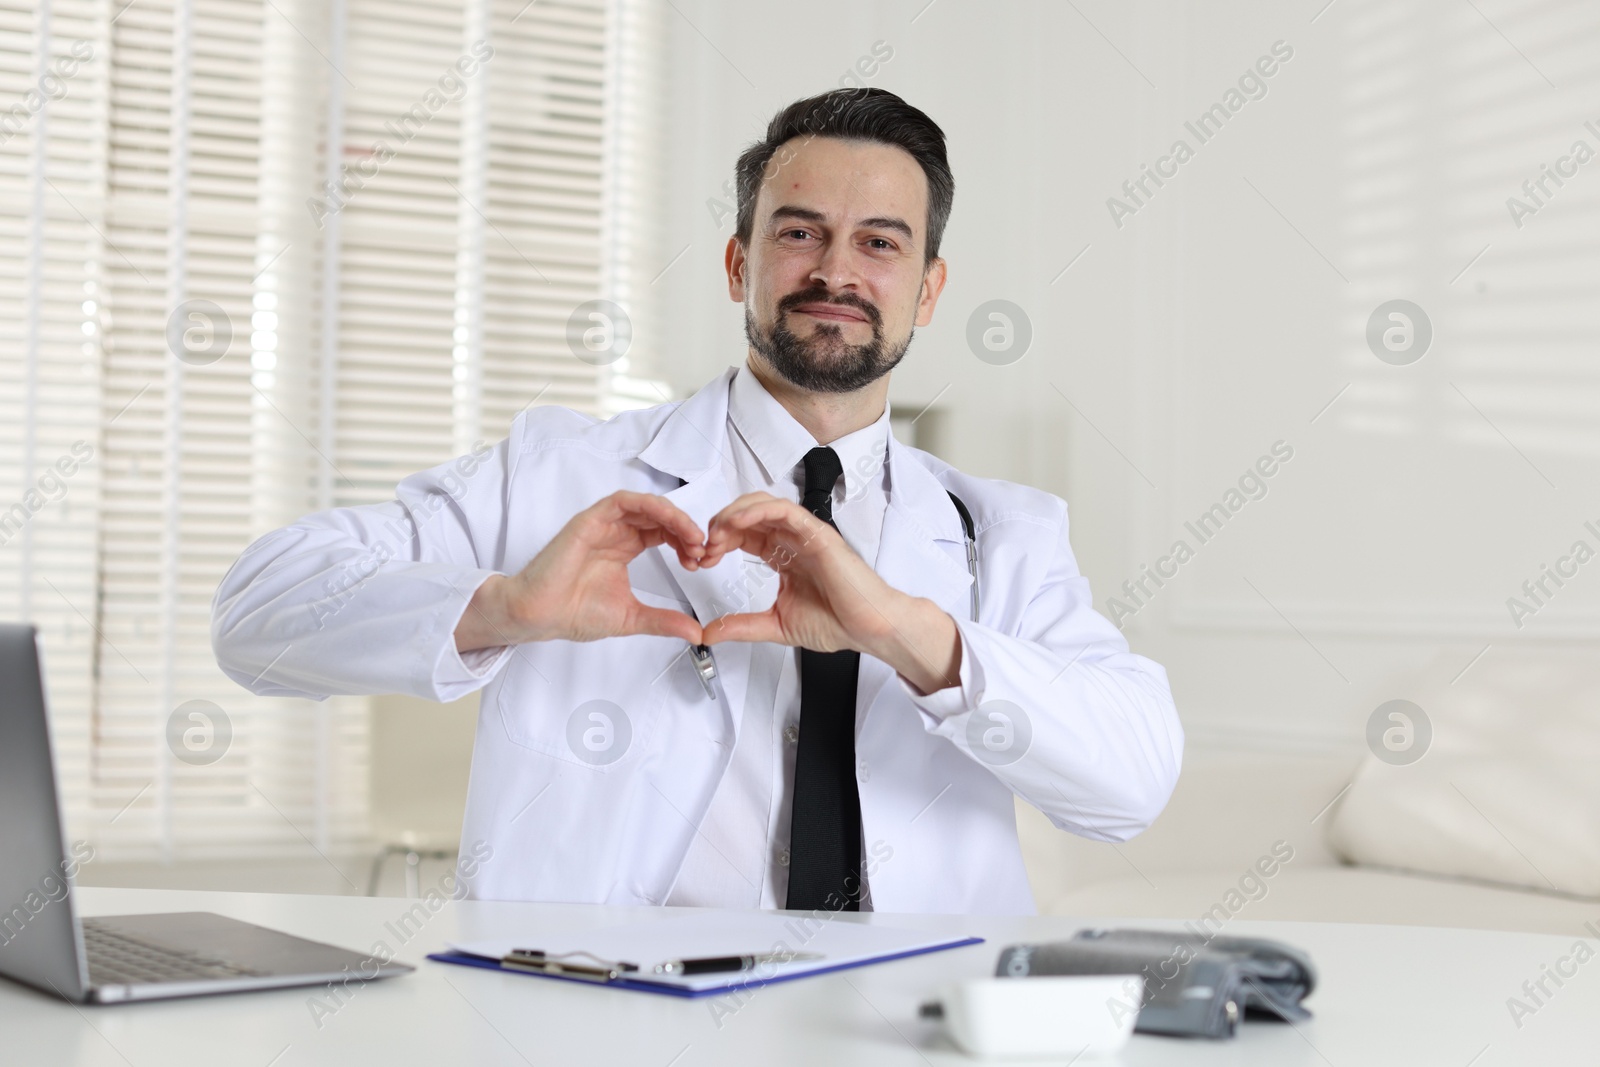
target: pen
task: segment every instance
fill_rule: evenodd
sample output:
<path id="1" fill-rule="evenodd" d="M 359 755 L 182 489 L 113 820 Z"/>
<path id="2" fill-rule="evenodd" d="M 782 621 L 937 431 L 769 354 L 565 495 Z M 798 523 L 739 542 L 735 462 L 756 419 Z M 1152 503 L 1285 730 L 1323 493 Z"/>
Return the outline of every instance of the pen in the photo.
<path id="1" fill-rule="evenodd" d="M 716 700 L 716 692 L 712 683 L 717 676 L 717 671 L 709 645 L 690 645 L 690 651 L 691 657 L 697 673 L 704 688 L 709 698 Z"/>
<path id="2" fill-rule="evenodd" d="M 609 961 L 585 951 L 551 954 L 535 949 L 514 949 L 499 961 L 501 967 L 505 969 L 535 972 L 604 983 L 614 981 L 639 969 L 635 964 L 619 961 Z M 573 962 L 574 957 L 585 957 L 593 962 L 587 963 Z"/>
<path id="3" fill-rule="evenodd" d="M 717 696 L 713 682 L 717 676 L 717 670 L 710 646 L 703 644 L 690 644 L 689 649 L 692 661 L 698 676 L 709 698 L 715 701 Z M 689 613 L 698 623 L 698 616 L 691 606 Z"/>
<path id="4" fill-rule="evenodd" d="M 654 973 L 662 975 L 687 976 L 700 974 L 747 971 L 765 963 L 783 963 L 798 960 L 813 960 L 823 958 L 819 953 L 765 953 L 759 954 L 691 959 L 664 962 L 654 967 Z"/>

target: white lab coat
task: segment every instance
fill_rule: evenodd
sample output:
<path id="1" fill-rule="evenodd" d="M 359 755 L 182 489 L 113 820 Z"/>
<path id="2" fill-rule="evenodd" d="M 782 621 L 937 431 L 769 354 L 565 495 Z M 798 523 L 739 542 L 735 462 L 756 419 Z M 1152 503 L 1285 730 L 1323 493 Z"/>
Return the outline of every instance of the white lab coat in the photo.
<path id="1" fill-rule="evenodd" d="M 719 699 L 709 699 L 680 640 L 636 635 L 587 643 L 547 641 L 461 658 L 452 633 L 473 591 L 492 573 L 516 573 L 580 510 L 619 488 L 664 495 L 702 526 L 734 497 L 723 474 L 729 371 L 683 402 L 623 413 L 603 423 L 561 407 L 538 407 L 520 415 L 499 445 L 404 480 L 393 503 L 318 513 L 256 541 L 223 579 L 214 603 L 213 642 L 227 674 L 256 693 L 321 698 L 332 694 L 400 692 L 447 702 L 482 688 L 462 848 L 482 842 L 493 850 L 469 885 L 477 898 L 634 904 L 664 903 L 733 752 L 743 712 L 751 645 L 715 645 Z M 857 753 L 864 849 L 873 905 L 878 911 L 1023 914 L 1035 910 L 1014 825 L 1013 792 L 1041 810 L 1059 827 L 1097 840 L 1124 841 L 1143 830 L 1165 806 L 1179 772 L 1183 737 L 1162 667 L 1128 651 L 1124 637 L 1096 610 L 1069 546 L 1065 501 L 1034 488 L 962 474 L 925 452 L 891 441 L 889 502 L 876 567 L 890 586 L 937 603 L 956 620 L 962 637 L 965 684 L 919 698 L 885 663 L 863 654 L 857 694 Z M 629 567 L 635 593 L 646 604 L 694 611 L 699 619 L 770 606 L 775 584 L 759 562 L 738 552 L 707 571 L 687 572 L 666 545 L 641 554 Z M 573 746 L 592 721 L 577 710 L 595 699 L 621 707 L 629 734 L 620 757 L 602 764 Z M 972 622 L 963 528 L 946 488 L 966 502 L 978 530 L 981 618 Z M 986 730 L 1007 729 L 995 700 L 1021 710 L 1000 760 L 984 749 Z M 1021 757 L 1005 763 L 1023 730 L 1032 735 Z"/>

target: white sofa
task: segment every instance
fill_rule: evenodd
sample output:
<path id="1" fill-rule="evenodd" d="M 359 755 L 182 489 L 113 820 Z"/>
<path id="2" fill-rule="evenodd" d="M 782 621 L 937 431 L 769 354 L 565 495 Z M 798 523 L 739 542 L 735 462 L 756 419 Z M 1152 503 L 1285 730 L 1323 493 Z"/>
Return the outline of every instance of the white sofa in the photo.
<path id="1" fill-rule="evenodd" d="M 1363 751 L 1313 752 L 1252 751 L 1191 743 L 1174 797 L 1153 826 L 1133 841 L 1116 845 L 1090 841 L 1055 829 L 1037 810 L 1019 804 L 1019 828 L 1037 903 L 1041 913 L 1113 919 L 1161 918 L 1198 920 L 1210 914 L 1206 929 L 1216 932 L 1227 919 L 1300 920 L 1467 927 L 1589 936 L 1582 923 L 1600 923 L 1600 902 L 1389 870 L 1342 865 L 1327 845 L 1324 831 L 1333 814 L 1328 806 L 1350 781 Z M 1271 851 L 1278 841 L 1293 852 L 1288 862 L 1277 862 Z M 1272 876 L 1263 877 L 1255 865 L 1265 857 Z"/>

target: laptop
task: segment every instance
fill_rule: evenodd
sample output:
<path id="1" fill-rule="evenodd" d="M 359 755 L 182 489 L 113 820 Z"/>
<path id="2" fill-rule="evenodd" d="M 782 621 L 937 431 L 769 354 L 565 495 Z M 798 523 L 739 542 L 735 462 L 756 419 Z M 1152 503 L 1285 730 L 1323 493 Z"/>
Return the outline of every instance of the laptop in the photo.
<path id="1" fill-rule="evenodd" d="M 81 857 L 67 850 L 53 763 L 37 632 L 31 625 L 0 624 L 0 975 L 82 1003 L 138 1001 L 392 977 L 412 971 L 411 967 L 206 912 L 109 916 L 79 919 L 73 899 L 71 878 Z"/>

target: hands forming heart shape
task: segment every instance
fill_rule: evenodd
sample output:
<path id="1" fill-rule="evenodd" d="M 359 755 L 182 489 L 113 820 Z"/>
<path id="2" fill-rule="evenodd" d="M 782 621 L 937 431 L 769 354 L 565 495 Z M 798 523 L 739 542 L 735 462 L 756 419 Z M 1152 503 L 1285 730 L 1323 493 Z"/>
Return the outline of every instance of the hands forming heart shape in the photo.
<path id="1" fill-rule="evenodd" d="M 457 630 L 457 647 L 462 650 L 549 639 L 584 641 L 634 634 L 673 636 L 697 645 L 728 641 L 767 641 L 824 651 L 862 647 L 886 626 L 885 610 L 895 593 L 845 543 L 836 531 L 796 504 L 762 492 L 742 495 L 712 518 L 709 537 L 683 512 L 664 497 L 620 490 L 579 513 L 517 575 L 493 577 L 480 588 Z M 781 577 L 776 603 L 765 612 L 728 614 L 704 626 L 683 612 L 644 605 L 632 594 L 627 566 L 641 551 L 667 543 L 687 571 L 714 566 L 732 552 L 745 551 L 763 558 Z"/>

